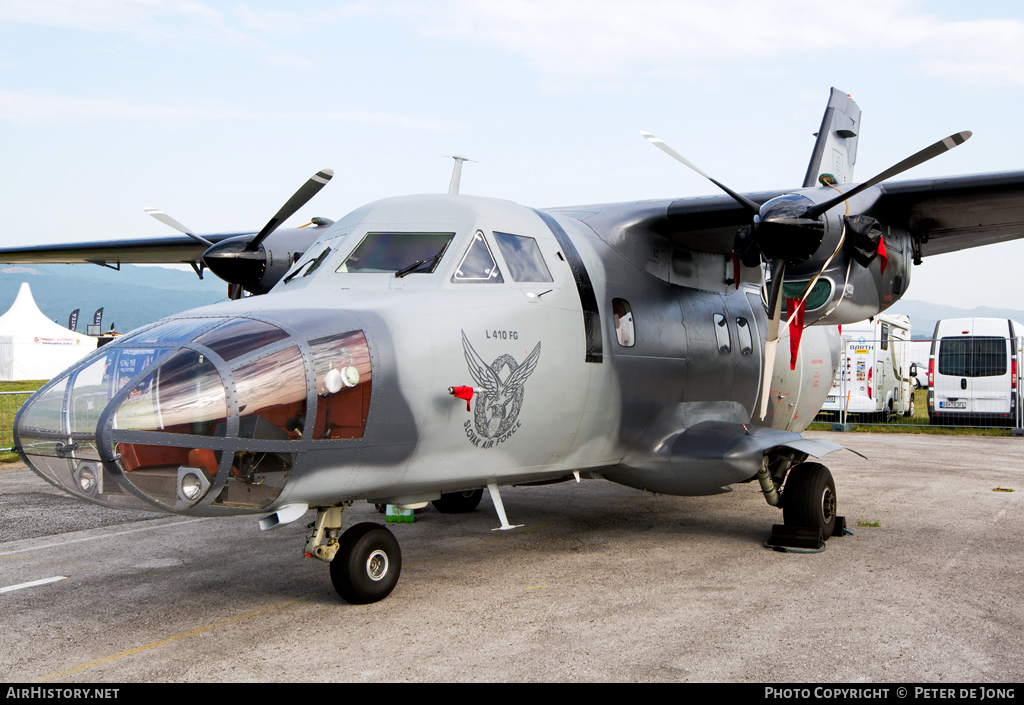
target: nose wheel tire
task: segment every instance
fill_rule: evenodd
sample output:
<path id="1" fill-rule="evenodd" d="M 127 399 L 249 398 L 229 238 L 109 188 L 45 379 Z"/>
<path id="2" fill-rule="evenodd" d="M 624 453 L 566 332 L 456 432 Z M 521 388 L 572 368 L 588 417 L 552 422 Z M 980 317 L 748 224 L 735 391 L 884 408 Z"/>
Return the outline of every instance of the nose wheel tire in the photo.
<path id="1" fill-rule="evenodd" d="M 454 514 L 472 512 L 479 504 L 483 494 L 483 489 L 481 489 L 459 492 L 442 494 L 440 499 L 432 501 L 432 505 L 440 512 L 448 514 Z"/>
<path id="2" fill-rule="evenodd" d="M 836 510 L 837 506 L 835 484 L 830 471 L 822 463 L 806 462 L 793 467 L 787 479 L 782 499 L 785 525 L 822 529 L 822 538 L 826 540 L 831 536 L 836 524 Z"/>
<path id="3" fill-rule="evenodd" d="M 377 524 L 368 522 L 355 525 L 346 531 L 339 540 L 339 550 L 330 564 L 331 581 L 336 591 L 346 601 L 353 604 L 365 604 L 380 601 L 389 595 L 397 584 L 400 575 L 402 562 L 399 545 L 391 531 Z"/>

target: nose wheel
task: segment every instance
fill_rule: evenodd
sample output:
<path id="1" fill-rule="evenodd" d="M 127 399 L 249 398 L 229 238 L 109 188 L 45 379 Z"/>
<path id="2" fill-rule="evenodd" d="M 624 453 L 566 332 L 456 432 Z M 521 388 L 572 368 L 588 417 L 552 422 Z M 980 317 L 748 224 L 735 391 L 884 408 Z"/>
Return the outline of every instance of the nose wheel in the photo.
<path id="1" fill-rule="evenodd" d="M 827 540 L 832 534 L 835 528 L 837 519 L 837 506 L 835 484 L 830 471 L 822 464 L 814 462 L 804 462 L 792 468 L 787 479 L 782 499 L 785 525 L 821 529 L 823 539 Z"/>
<path id="2" fill-rule="evenodd" d="M 359 523 L 347 530 L 340 538 L 338 551 L 330 564 L 330 573 L 333 586 L 342 598 L 351 604 L 365 604 L 382 600 L 390 594 L 398 582 L 402 563 L 399 545 L 393 534 L 386 528 L 374 523 Z"/>

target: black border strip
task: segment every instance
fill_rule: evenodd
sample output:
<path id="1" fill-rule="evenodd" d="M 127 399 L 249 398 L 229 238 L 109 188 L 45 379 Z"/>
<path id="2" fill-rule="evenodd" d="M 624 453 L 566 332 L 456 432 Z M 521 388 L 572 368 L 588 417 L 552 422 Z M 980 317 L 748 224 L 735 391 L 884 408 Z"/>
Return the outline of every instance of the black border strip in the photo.
<path id="1" fill-rule="evenodd" d="M 589 275 L 583 262 L 570 238 L 553 216 L 540 210 L 534 209 L 554 235 L 566 257 L 574 278 L 580 299 L 583 315 L 586 340 L 586 354 L 585 361 L 591 363 L 603 363 L 603 348 L 600 315 L 595 292 Z"/>

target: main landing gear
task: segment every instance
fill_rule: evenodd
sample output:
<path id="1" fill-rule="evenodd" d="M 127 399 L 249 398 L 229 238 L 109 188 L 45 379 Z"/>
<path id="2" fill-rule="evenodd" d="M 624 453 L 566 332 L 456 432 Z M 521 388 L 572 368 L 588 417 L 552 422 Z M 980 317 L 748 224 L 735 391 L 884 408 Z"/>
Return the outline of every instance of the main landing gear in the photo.
<path id="1" fill-rule="evenodd" d="M 766 458 L 757 477 L 760 482 L 767 502 L 783 509 L 784 525 L 775 525 L 768 546 L 777 547 L 820 548 L 832 535 L 841 535 L 845 529 L 845 519 L 837 515 L 837 499 L 835 483 L 831 473 L 827 467 L 817 462 L 795 462 L 797 457 L 786 457 Z M 785 477 L 784 491 L 780 492 L 780 482 Z"/>
<path id="2" fill-rule="evenodd" d="M 483 489 L 471 490 L 460 492 L 442 494 L 440 499 L 432 501 L 432 505 L 440 512 L 450 514 L 468 513 L 476 509 L 482 499 Z"/>
<path id="3" fill-rule="evenodd" d="M 787 526 L 817 528 L 821 530 L 823 540 L 827 540 L 833 533 L 836 527 L 837 517 L 836 511 L 837 505 L 835 485 L 831 472 L 824 465 L 814 462 L 805 462 L 797 465 L 790 470 L 782 498 L 784 521 Z"/>

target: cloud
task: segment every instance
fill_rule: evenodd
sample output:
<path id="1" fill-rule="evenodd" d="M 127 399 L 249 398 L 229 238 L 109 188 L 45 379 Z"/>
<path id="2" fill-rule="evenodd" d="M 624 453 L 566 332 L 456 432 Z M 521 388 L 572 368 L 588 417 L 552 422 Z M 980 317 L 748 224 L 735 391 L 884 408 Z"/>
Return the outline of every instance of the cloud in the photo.
<path id="1" fill-rule="evenodd" d="M 232 46 L 246 46 L 262 51 L 270 64 L 308 68 L 315 64 L 304 57 L 286 54 L 275 42 L 268 42 L 248 31 L 234 28 L 235 15 L 226 15 L 193 0 L 0 0 L 0 22 L 39 25 L 66 29 L 126 35 L 141 43 L 180 43 L 196 42 Z"/>
<path id="2" fill-rule="evenodd" d="M 361 110 L 286 110 L 251 111 L 220 105 L 211 105 L 184 107 L 93 98 L 85 98 L 53 94 L 34 94 L 0 90 L 0 119 L 26 124 L 84 122 L 94 119 L 183 121 L 188 120 L 228 120 L 233 121 L 288 120 L 381 124 L 435 131 L 455 128 L 454 124 L 398 114 Z"/>
<path id="3" fill-rule="evenodd" d="M 93 31 L 113 32 L 133 35 L 140 38 L 184 38 L 227 41 L 237 40 L 241 36 L 228 27 L 222 14 L 199 3 L 188 0 L 47 0 L 43 2 L 32 0 L 4 0 L 0 7 L 0 21 Z"/>
<path id="4" fill-rule="evenodd" d="M 303 51 L 289 53 L 284 48 L 290 41 L 326 27 L 340 28 L 358 18 L 389 21 L 408 26 L 425 38 L 489 49 L 518 57 L 548 81 L 617 83 L 678 78 L 698 78 L 712 81 L 744 69 L 755 81 L 764 67 L 786 62 L 802 67 L 856 61 L 884 63 L 894 72 L 943 77 L 958 83 L 1018 87 L 1024 85 L 1024 22 L 1019 18 L 947 20 L 931 12 L 929 4 L 918 0 L 862 0 L 858 4 L 793 0 L 649 0 L 625 4 L 619 0 L 505 0 L 496 3 L 471 0 L 361 0 L 308 11 L 263 11 L 239 3 L 223 13 L 195 0 L 0 0 L 0 22 L 17 22 L 130 35 L 139 41 L 192 41 L 244 46 L 260 50 L 270 64 L 310 68 L 313 64 Z"/>
<path id="5" fill-rule="evenodd" d="M 919 73 L 942 76 L 964 83 L 984 82 L 1012 86 L 1024 85 L 1024 22 L 1018 19 L 948 21 L 922 11 L 923 4 L 906 0 L 863 0 L 859 3 L 810 3 L 787 0 L 763 0 L 757 3 L 734 0 L 651 0 L 641 3 L 623 3 L 617 0 L 509 0 L 499 3 L 480 3 L 469 0 L 445 0 L 440 2 L 386 4 L 387 11 L 409 18 L 424 36 L 491 47 L 518 56 L 545 76 L 614 80 L 629 77 L 714 76 L 746 65 L 752 72 L 769 61 L 826 62 L 879 58 L 906 66 Z"/>

